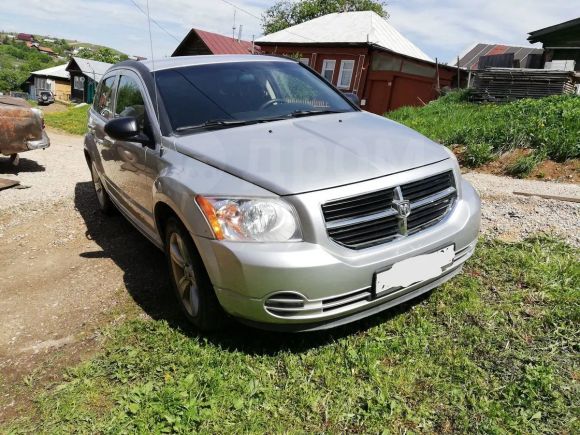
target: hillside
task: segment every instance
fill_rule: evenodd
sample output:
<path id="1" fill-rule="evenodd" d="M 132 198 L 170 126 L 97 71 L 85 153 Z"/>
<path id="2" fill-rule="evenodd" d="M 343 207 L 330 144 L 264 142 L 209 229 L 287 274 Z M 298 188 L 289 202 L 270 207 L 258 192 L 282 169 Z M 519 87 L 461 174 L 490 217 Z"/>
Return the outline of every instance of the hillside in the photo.
<path id="1" fill-rule="evenodd" d="M 34 39 L 40 46 L 49 48 L 54 52 L 52 56 L 41 52 L 33 47 L 28 47 L 25 42 L 16 40 L 16 34 L 0 32 L 0 92 L 6 92 L 12 90 L 20 90 L 23 83 L 29 77 L 31 72 L 66 63 L 69 57 L 74 55 L 106 62 L 114 63 L 127 58 L 127 55 L 111 48 L 78 41 L 61 39 L 40 35 L 34 35 Z"/>

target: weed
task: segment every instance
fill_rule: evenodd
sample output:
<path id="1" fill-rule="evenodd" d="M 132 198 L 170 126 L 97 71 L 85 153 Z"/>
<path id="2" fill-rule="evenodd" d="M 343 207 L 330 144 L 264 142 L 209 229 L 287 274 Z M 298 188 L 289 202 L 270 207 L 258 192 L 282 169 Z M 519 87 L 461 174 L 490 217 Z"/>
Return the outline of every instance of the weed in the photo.
<path id="1" fill-rule="evenodd" d="M 513 163 L 507 167 L 507 172 L 508 174 L 516 177 L 525 178 L 534 170 L 536 166 L 546 158 L 546 153 L 542 150 L 537 150 L 527 155 L 521 156 Z"/>
<path id="2" fill-rule="evenodd" d="M 72 370 L 61 383 L 44 392 L 25 418 L 1 429 L 35 433 L 228 433 L 232 432 L 371 433 L 425 432 L 486 433 L 579 433 L 577 399 L 579 395 L 578 323 L 580 319 L 580 283 L 579 252 L 555 239 L 539 238 L 517 243 L 483 241 L 462 274 L 419 301 L 357 323 L 325 333 L 290 335 L 270 333 L 239 327 L 217 335 L 203 337 L 174 327 L 162 320 L 132 320 L 110 331 L 102 354 Z"/>
<path id="3" fill-rule="evenodd" d="M 88 110 L 90 106 L 86 105 L 85 106 L 68 108 L 66 111 L 50 113 L 45 113 L 45 119 L 46 125 L 59 129 L 71 134 L 81 135 L 85 133 L 87 129 Z"/>
<path id="4" fill-rule="evenodd" d="M 580 96 L 572 95 L 553 96 L 539 99 L 526 99 L 504 104 L 475 104 L 465 102 L 465 93 L 456 93 L 452 92 L 424 107 L 404 107 L 388 114 L 388 117 L 419 131 L 433 140 L 449 145 L 457 144 L 461 145 L 488 144 L 496 154 L 517 148 L 544 149 L 547 157 L 560 162 L 580 156 Z"/>
<path id="5" fill-rule="evenodd" d="M 491 145 L 484 143 L 474 143 L 468 145 L 463 156 L 464 164 L 470 167 L 478 167 L 483 165 L 489 162 L 494 159 L 493 149 Z"/>

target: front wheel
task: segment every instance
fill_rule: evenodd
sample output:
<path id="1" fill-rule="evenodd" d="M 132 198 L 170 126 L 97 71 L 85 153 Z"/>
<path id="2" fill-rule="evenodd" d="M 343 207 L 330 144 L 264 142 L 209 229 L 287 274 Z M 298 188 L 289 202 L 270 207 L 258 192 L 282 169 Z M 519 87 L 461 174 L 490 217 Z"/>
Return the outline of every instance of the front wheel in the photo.
<path id="1" fill-rule="evenodd" d="M 165 228 L 165 252 L 167 259 L 173 288 L 181 308 L 188 320 L 196 326 L 199 330 L 207 332 L 222 329 L 227 323 L 227 316 L 220 305 L 206 270 L 189 234 L 186 228 L 176 218 L 169 218 Z"/>

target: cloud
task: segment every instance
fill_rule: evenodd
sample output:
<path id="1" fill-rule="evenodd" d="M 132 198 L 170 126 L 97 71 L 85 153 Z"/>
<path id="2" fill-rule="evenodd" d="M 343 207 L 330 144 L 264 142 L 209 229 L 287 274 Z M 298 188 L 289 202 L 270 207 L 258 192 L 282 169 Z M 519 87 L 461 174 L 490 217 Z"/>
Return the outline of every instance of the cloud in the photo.
<path id="1" fill-rule="evenodd" d="M 569 0 L 478 0 L 462 1 L 441 0 L 436 2 L 425 0 L 390 0 L 387 5 L 390 16 L 389 22 L 402 33 L 430 55 L 446 61 L 461 53 L 466 48 L 476 42 L 499 43 L 527 46 L 531 45 L 526 40 L 528 32 L 577 17 L 578 13 L 577 3 Z"/>
<path id="2" fill-rule="evenodd" d="M 149 39 L 147 17 L 129 0 L 20 0 L 0 2 L 0 28 L 7 30 L 43 34 L 105 45 L 132 54 L 137 54 L 149 57 Z M 150 0 L 150 16 L 167 31 L 162 30 L 153 23 L 151 27 L 156 58 L 169 55 L 192 27 L 229 35 L 232 31 L 234 8 L 221 0 Z M 260 22 L 258 18 L 270 2 L 253 0 L 249 1 L 238 0 L 233 2 L 256 17 L 237 10 L 236 15 L 236 25 L 243 25 L 243 37 L 250 40 L 253 35 L 259 36 L 261 32 Z M 134 0 L 145 12 L 147 0 Z"/>
<path id="3" fill-rule="evenodd" d="M 447 62 L 475 42 L 503 43 L 527 46 L 527 32 L 574 18 L 578 15 L 577 2 L 569 0 L 438 0 L 388 0 L 389 22 L 413 42 L 431 56 Z M 50 35 L 110 46 L 130 54 L 136 54 L 150 57 L 148 25 L 145 15 L 134 5 L 134 1 L 145 11 L 146 0 L 0 0 L 0 29 Z M 235 9 L 223 0 L 149 0 L 151 15 L 172 37 L 152 23 L 151 27 L 155 57 L 168 56 L 191 28 L 195 27 L 227 35 L 231 35 Z M 248 39 L 261 34 L 260 17 L 263 11 L 273 4 L 274 0 L 228 0 L 249 12 L 236 11 L 236 25 L 243 24 L 243 38 Z"/>

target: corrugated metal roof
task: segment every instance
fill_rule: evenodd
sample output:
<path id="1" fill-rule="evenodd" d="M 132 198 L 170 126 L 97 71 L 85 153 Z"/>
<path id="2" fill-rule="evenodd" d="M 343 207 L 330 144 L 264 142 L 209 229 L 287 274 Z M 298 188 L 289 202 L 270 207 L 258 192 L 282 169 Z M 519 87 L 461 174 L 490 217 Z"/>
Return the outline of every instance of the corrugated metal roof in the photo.
<path id="1" fill-rule="evenodd" d="M 62 78 L 67 80 L 70 79 L 70 74 L 66 69 L 68 64 L 61 65 L 36 71 L 32 72 L 31 75 L 46 77 L 53 77 Z"/>
<path id="2" fill-rule="evenodd" d="M 112 65 L 108 63 L 87 59 L 76 57 L 72 57 L 72 61 L 73 59 L 79 67 L 83 74 L 89 77 L 98 82 L 100 81 L 102 77 L 106 72 Z M 70 64 L 70 62 L 67 66 L 67 71 Z"/>
<path id="3" fill-rule="evenodd" d="M 332 13 L 259 38 L 255 43 L 260 44 L 310 44 L 323 43 L 350 44 L 354 43 L 361 44 L 375 44 L 391 51 L 415 58 L 433 62 L 431 58 L 400 33 L 383 18 L 374 12 L 370 11 Z"/>
<path id="4" fill-rule="evenodd" d="M 214 55 L 227 54 L 247 54 L 252 53 L 252 43 L 248 41 L 234 39 L 220 34 L 205 31 L 197 29 L 193 29 Z"/>
<path id="5" fill-rule="evenodd" d="M 531 54 L 542 54 L 543 50 L 538 48 L 528 47 L 509 46 L 500 44 L 494 44 L 476 43 L 469 48 L 460 56 L 459 63 L 460 67 L 468 69 L 477 69 L 480 56 L 486 56 L 513 53 L 514 55 L 514 59 L 519 61 L 522 67 L 526 66 L 528 56 Z M 457 59 L 454 59 L 450 64 L 457 67 Z"/>

